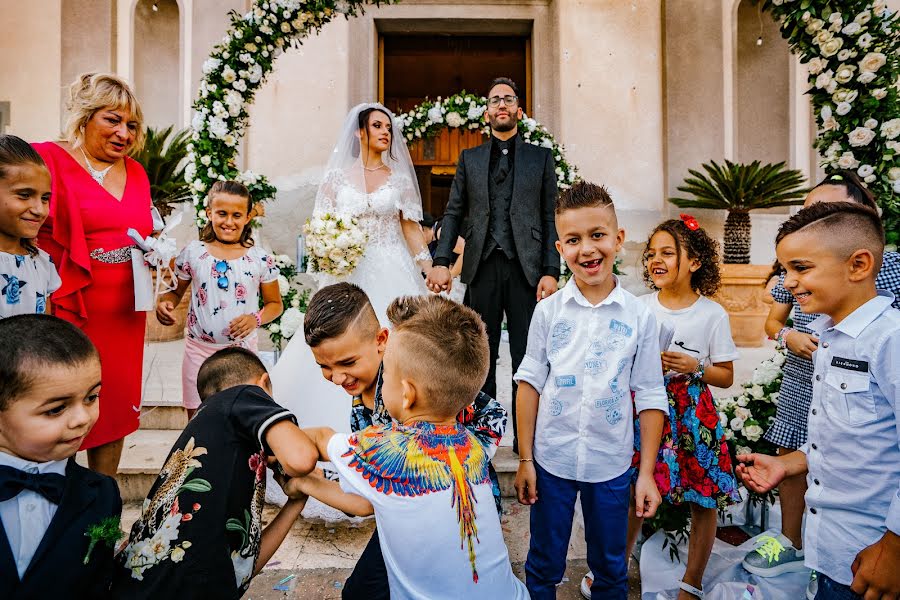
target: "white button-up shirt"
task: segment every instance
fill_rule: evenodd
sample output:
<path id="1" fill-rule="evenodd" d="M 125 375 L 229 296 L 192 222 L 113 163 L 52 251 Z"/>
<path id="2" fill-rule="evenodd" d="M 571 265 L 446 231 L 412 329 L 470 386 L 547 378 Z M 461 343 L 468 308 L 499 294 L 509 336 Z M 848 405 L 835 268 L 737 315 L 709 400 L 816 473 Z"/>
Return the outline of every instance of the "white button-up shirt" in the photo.
<path id="1" fill-rule="evenodd" d="M 534 459 L 551 474 L 567 479 L 593 483 L 614 479 L 630 468 L 633 454 L 633 430 L 632 391 L 638 412 L 649 409 L 668 411 L 668 402 L 663 379 L 656 319 L 648 307 L 618 284 L 600 304 L 591 305 L 572 278 L 563 289 L 537 305 L 529 330 L 526 354 L 514 378 L 535 388 L 540 394 L 534 444 Z"/>
<path id="2" fill-rule="evenodd" d="M 59 505 L 50 502 L 36 491 L 25 489 L 13 498 L 0 502 L 0 516 L 16 565 L 20 580 L 24 575 Z M 67 460 L 54 461 L 43 463 L 34 463 L 0 451 L 0 465 L 12 467 L 30 473 L 54 473 L 65 475 Z"/>
<path id="3" fill-rule="evenodd" d="M 880 539 L 888 529 L 900 535 L 900 428 L 900 311 L 892 308 L 893 294 L 879 290 L 878 296 L 861 306 L 836 325 L 824 314 L 808 325 L 819 337 L 818 349 L 814 353 L 813 396 L 809 412 L 808 441 L 800 450 L 806 454 L 808 467 L 807 509 L 804 542 L 806 565 L 845 585 L 852 583 L 851 566 L 857 554 Z"/>

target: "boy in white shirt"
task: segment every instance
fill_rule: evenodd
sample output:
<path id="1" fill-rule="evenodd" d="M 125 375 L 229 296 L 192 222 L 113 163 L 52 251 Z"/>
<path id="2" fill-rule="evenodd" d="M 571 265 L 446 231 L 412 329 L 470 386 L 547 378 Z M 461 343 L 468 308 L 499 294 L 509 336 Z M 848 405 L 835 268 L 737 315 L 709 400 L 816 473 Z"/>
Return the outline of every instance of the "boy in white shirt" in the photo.
<path id="1" fill-rule="evenodd" d="M 308 486 L 312 481 L 299 478 L 284 483 L 285 492 L 292 496 L 305 492 L 347 513 L 362 515 L 374 512 L 392 600 L 528 600 L 526 586 L 513 575 L 492 493 L 488 467 L 496 446 L 489 440 L 483 441 L 457 420 L 457 415 L 475 399 L 487 375 L 489 355 L 487 335 L 480 317 L 472 310 L 441 296 L 398 297 L 388 309 L 388 317 L 394 326 L 384 352 L 381 395 L 393 422 L 368 427 L 354 434 L 336 434 L 328 428 L 306 430 L 318 448 L 321 460 L 330 460 L 338 471 L 343 492 L 331 486 Z"/>
<path id="2" fill-rule="evenodd" d="M 625 600 L 627 594 L 626 536 L 633 447 L 632 394 L 641 426 L 641 464 L 635 487 L 636 514 L 640 517 L 653 517 L 661 499 L 653 478 L 664 414 L 669 409 L 661 367 L 656 320 L 649 308 L 620 286 L 612 271 L 616 253 L 624 240 L 624 230 L 619 228 L 613 203 L 604 187 L 581 181 L 559 195 L 556 206 L 557 247 L 573 275 L 561 291 L 538 304 L 531 322 L 525 358 L 516 374 L 520 463 L 515 483 L 520 503 L 530 505 L 531 542 L 525 568 L 527 586 L 533 600 L 553 599 L 564 574 L 576 498 L 580 491 L 585 523 L 588 565 L 593 573 L 592 598 Z"/>
<path id="3" fill-rule="evenodd" d="M 881 266 L 884 246 L 884 230 L 877 213 L 862 205 L 848 202 L 823 202 L 805 208 L 782 225 L 776 238 L 777 259 L 786 270 L 784 287 L 794 295 L 803 312 L 821 314 L 808 325 L 820 338 L 813 356 L 814 370 L 808 441 L 795 452 L 776 457 L 757 454 L 739 455 L 737 473 L 753 491 L 770 491 L 786 477 L 808 473 L 804 538 L 805 564 L 818 573 L 816 600 L 896 598 L 900 595 L 900 472 L 900 365 L 900 312 L 892 308 L 893 295 L 874 286 Z"/>

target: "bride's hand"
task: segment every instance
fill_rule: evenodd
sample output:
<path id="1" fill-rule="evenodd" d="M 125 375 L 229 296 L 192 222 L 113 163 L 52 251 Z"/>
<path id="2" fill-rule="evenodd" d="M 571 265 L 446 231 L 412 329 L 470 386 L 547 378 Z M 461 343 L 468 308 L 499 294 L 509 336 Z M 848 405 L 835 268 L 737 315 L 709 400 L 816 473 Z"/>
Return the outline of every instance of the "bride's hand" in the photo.
<path id="1" fill-rule="evenodd" d="M 426 280 L 426 284 L 429 290 L 435 293 L 439 293 L 443 291 L 450 291 L 452 283 L 452 276 L 449 268 L 445 266 L 434 266 L 429 270 Z"/>

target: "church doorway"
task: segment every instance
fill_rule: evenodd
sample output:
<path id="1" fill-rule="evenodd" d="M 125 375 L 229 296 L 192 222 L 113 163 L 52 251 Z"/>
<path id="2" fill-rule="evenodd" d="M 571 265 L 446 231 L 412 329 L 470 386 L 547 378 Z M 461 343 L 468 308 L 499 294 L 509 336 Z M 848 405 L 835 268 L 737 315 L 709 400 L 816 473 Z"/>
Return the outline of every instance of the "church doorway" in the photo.
<path id="1" fill-rule="evenodd" d="M 379 36 L 379 99 L 394 112 L 407 111 L 428 98 L 447 97 L 463 90 L 485 96 L 490 81 L 497 76 L 508 76 L 519 86 L 520 104 L 530 115 L 531 81 L 531 45 L 530 32 L 495 35 L 431 34 L 398 32 L 392 33 L 382 32 Z M 422 196 L 424 210 L 436 217 L 442 216 L 446 207 L 459 153 L 464 149 L 480 145 L 485 139 L 479 131 L 448 129 L 435 138 L 416 142 L 410 149 Z"/>

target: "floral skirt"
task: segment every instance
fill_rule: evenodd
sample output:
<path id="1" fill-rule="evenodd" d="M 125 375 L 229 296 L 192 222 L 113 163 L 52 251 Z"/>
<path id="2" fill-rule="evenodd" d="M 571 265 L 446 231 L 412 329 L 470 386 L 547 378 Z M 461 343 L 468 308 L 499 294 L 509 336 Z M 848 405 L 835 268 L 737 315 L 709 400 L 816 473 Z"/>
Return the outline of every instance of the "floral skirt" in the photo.
<path id="1" fill-rule="evenodd" d="M 661 442 L 654 476 L 655 482 L 664 500 L 672 504 L 691 502 L 706 508 L 723 508 L 740 500 L 730 452 L 712 395 L 707 385 L 680 374 L 666 376 L 669 413 L 664 422 Z M 632 464 L 636 474 L 640 463 L 640 422 L 635 416 L 635 451 Z"/>

